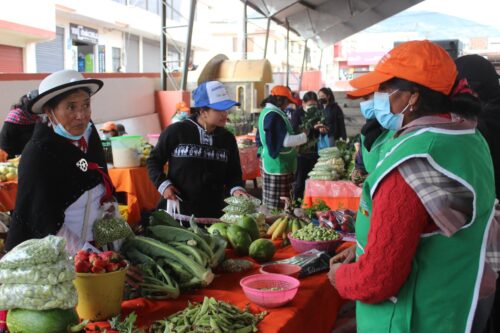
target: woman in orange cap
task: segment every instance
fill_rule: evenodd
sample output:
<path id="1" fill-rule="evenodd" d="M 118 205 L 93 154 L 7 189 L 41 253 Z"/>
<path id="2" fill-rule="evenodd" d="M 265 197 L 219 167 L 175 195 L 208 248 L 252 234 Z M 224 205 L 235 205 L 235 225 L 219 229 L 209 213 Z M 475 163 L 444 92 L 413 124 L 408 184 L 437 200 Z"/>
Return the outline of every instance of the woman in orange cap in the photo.
<path id="1" fill-rule="evenodd" d="M 270 96 L 265 99 L 261 104 L 263 108 L 260 114 L 258 122 L 258 127 L 260 144 L 259 151 L 261 158 L 261 172 L 263 180 L 263 203 L 270 208 L 279 208 L 284 206 L 284 202 L 279 198 L 284 197 L 290 197 L 290 193 L 292 189 L 293 176 L 296 169 L 297 159 L 297 152 L 295 148 L 307 142 L 307 137 L 304 132 L 295 136 L 292 125 L 284 111 L 289 104 L 294 102 L 290 89 L 284 86 L 275 86 L 271 91 Z"/>
<path id="2" fill-rule="evenodd" d="M 186 104 L 186 103 L 182 101 L 176 104 L 176 111 L 173 117 L 172 116 L 171 124 L 184 120 L 188 118 L 190 109 Z"/>
<path id="3" fill-rule="evenodd" d="M 495 194 L 492 162 L 486 142 L 476 128 L 475 118 L 480 110 L 480 105 L 464 81 L 456 82 L 457 71 L 454 62 L 444 49 L 428 41 L 411 41 L 397 46 L 381 59 L 374 71 L 351 81 L 352 86 L 358 89 L 380 84 L 373 100 L 374 113 L 381 126 L 396 131 L 393 138 L 384 145 L 384 153 L 374 169 L 365 181 L 356 222 L 356 263 L 348 263 L 344 261 L 349 255 L 344 253 L 333 258 L 328 276 L 342 297 L 357 300 L 357 332 L 467 332 L 471 329 L 483 274 L 486 244 L 489 226 L 494 216 Z"/>
<path id="4" fill-rule="evenodd" d="M 100 130 L 101 131 L 102 131 L 105 138 L 108 139 L 112 137 L 115 137 L 119 135 L 118 132 L 117 125 L 113 122 L 109 121 L 111 122 L 108 122 L 104 123 Z"/>

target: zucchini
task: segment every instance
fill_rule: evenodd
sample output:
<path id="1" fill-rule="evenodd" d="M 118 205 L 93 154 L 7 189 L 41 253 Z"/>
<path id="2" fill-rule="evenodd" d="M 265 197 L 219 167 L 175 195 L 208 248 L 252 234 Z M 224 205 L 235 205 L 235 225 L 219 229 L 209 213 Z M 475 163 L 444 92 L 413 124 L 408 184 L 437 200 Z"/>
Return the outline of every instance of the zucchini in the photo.
<path id="1" fill-rule="evenodd" d="M 214 254 L 211 248 L 203 238 L 191 231 L 184 228 L 179 228 L 167 226 L 159 225 L 148 227 L 148 230 L 152 237 L 153 238 L 167 244 L 172 241 L 185 242 L 189 240 L 196 240 L 197 246 L 201 248 L 211 259 Z"/>
<path id="2" fill-rule="evenodd" d="M 173 247 L 151 238 L 138 236 L 131 240 L 130 241 L 130 245 L 142 252 L 156 259 L 163 258 L 176 261 L 180 264 L 195 277 L 201 280 L 203 285 L 208 285 L 213 281 L 214 275 L 210 269 L 207 269 L 200 265 L 195 261 Z M 158 228 L 163 226 L 157 226 L 153 228 Z"/>

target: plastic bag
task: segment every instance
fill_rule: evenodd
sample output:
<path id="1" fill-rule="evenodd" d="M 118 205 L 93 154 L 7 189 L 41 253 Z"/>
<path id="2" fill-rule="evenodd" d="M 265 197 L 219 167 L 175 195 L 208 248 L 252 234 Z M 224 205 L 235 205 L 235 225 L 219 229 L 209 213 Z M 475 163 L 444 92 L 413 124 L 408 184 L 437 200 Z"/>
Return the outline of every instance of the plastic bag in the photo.
<path id="1" fill-rule="evenodd" d="M 300 278 L 315 274 L 316 273 L 326 271 L 330 268 L 329 262 L 331 257 L 328 253 L 314 249 L 307 251 L 302 253 L 296 256 L 281 260 L 268 263 L 269 264 L 294 264 L 300 266 L 301 268 L 299 275 Z"/>
<path id="2" fill-rule="evenodd" d="M 29 267 L 21 267 L 14 269 L 0 269 L 0 284 L 10 283 L 13 284 L 45 284 L 52 285 L 67 281 L 71 281 L 75 279 L 74 263 L 67 259 L 62 258 L 63 260 L 53 263 L 47 263 L 36 265 Z"/>
<path id="3" fill-rule="evenodd" d="M 14 308 L 21 308 L 35 310 L 42 310 L 58 308 L 63 309 L 72 308 L 76 306 L 77 302 L 77 293 L 72 281 L 61 283 L 62 284 L 52 285 L 22 284 L 7 284 L 0 286 L 0 308 L 6 310 Z"/>
<path id="4" fill-rule="evenodd" d="M 66 242 L 64 238 L 56 236 L 50 235 L 41 239 L 30 239 L 18 245 L 4 256 L 0 261 L 0 269 L 9 268 L 27 267 L 39 264 L 56 262 L 62 254 L 65 254 L 65 248 Z"/>
<path id="5" fill-rule="evenodd" d="M 328 139 L 328 134 L 320 134 L 317 144 L 318 152 L 323 149 L 326 148 L 330 147 L 329 138 Z"/>
<path id="6" fill-rule="evenodd" d="M 101 247 L 107 244 L 133 236 L 134 234 L 127 222 L 121 217 L 118 210 L 118 206 L 116 202 L 106 202 L 101 207 L 101 218 L 95 221 L 93 227 L 93 235 L 96 246 Z"/>

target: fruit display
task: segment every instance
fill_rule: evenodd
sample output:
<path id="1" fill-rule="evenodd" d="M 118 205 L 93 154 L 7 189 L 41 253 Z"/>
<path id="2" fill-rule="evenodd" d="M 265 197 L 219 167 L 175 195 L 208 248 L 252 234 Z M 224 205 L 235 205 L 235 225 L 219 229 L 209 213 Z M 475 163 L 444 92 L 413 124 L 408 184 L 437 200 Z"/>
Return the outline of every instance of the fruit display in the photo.
<path id="1" fill-rule="evenodd" d="M 133 264 L 137 266 L 143 273 L 144 282 L 140 282 L 138 291 L 142 296 L 155 299 L 176 298 L 182 290 L 207 286 L 213 281 L 214 275 L 211 270 L 223 261 L 227 242 L 217 233 L 212 235 L 203 229 L 198 227 L 195 222 L 191 219 L 189 229 L 181 226 L 163 210 L 154 213 L 150 221 L 150 226 L 146 228 L 146 236 L 137 236 L 126 240 L 121 249 L 121 253 Z"/>
<path id="2" fill-rule="evenodd" d="M 318 213 L 318 217 L 321 225 L 335 230 L 344 232 L 349 233 L 353 233 L 355 230 L 356 212 L 348 209 L 338 209 L 340 210 L 322 212 Z"/>
<path id="3" fill-rule="evenodd" d="M 17 174 L 18 170 L 16 164 L 11 162 L 3 162 L 5 163 L 0 163 L 0 182 L 12 181 L 16 179 L 17 179 Z"/>
<path id="4" fill-rule="evenodd" d="M 243 310 L 229 303 L 219 301 L 214 298 L 205 297 L 202 303 L 192 303 L 188 302 L 188 306 L 183 310 L 172 315 L 163 320 L 154 322 L 149 331 L 151 333 L 158 333 L 169 332 L 173 333 L 188 332 L 238 332 L 242 333 L 247 332 L 257 332 L 257 324 L 266 316 L 267 312 L 262 312 L 258 314 L 252 314 L 248 307 Z"/>
<path id="5" fill-rule="evenodd" d="M 268 239 L 261 238 L 255 240 L 251 243 L 248 251 L 251 258 L 255 259 L 257 262 L 262 263 L 270 261 L 273 257 L 276 251 L 276 248 L 273 242 Z"/>
<path id="6" fill-rule="evenodd" d="M 288 233 L 293 232 L 305 227 L 308 223 L 296 217 L 288 215 L 287 216 L 277 219 L 271 226 L 267 231 L 267 235 L 270 236 L 273 241 L 281 237 L 285 242 L 288 238 Z"/>
<path id="7" fill-rule="evenodd" d="M 308 174 L 310 179 L 319 180 L 331 180 L 350 179 L 350 175 L 354 167 L 354 158 L 355 149 L 353 141 L 348 141 L 338 140 L 335 147 L 324 148 L 319 151 L 319 158 L 312 171 Z"/>
<path id="8" fill-rule="evenodd" d="M 225 199 L 227 206 L 223 208 L 225 214 L 219 219 L 226 223 L 233 224 L 238 222 L 243 216 L 248 215 L 252 216 L 256 221 L 258 226 L 260 237 L 264 237 L 266 232 L 267 228 L 265 221 L 265 215 L 257 211 L 258 207 L 261 205 L 261 201 L 257 198 L 242 196 L 236 197 L 232 196 Z"/>
<path id="9" fill-rule="evenodd" d="M 120 254 L 113 251 L 107 251 L 99 253 L 95 253 L 89 250 L 79 250 L 74 259 L 75 263 L 75 271 L 78 273 L 105 273 L 112 272 L 124 269 L 128 264 Z"/>

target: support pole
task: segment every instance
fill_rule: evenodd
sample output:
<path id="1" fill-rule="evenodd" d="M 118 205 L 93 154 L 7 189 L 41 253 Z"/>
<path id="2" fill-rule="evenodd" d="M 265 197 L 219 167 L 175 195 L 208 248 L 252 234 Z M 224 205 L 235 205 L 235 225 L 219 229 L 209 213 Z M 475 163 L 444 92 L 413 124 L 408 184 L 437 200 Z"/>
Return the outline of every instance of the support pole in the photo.
<path id="1" fill-rule="evenodd" d="M 266 37 L 265 39 L 264 54 L 263 59 L 266 59 L 267 55 L 268 43 L 269 39 L 270 25 L 271 21 L 271 17 L 269 17 L 268 16 L 267 21 Z"/>
<path id="2" fill-rule="evenodd" d="M 181 84 L 181 91 L 185 91 L 187 87 L 187 80 L 188 68 L 190 60 L 191 50 L 191 44 L 193 28 L 195 13 L 197 0 L 191 0 L 190 12 L 189 19 L 187 36 L 186 45 L 183 68 Z"/>
<path id="3" fill-rule="evenodd" d="M 160 71 L 161 77 L 161 90 L 166 91 L 167 89 L 167 67 L 168 51 L 168 47 L 166 33 L 167 24 L 166 21 L 166 1 L 161 1 L 161 37 L 160 41 L 161 55 L 161 73 Z"/>
<path id="4" fill-rule="evenodd" d="M 308 54 L 307 48 L 307 44 L 308 40 L 305 41 L 303 56 L 303 60 L 302 63 L 300 76 L 299 81 L 298 90 L 299 92 L 302 90 L 302 86 L 303 76 L 305 66 L 307 59 L 307 52 Z"/>
<path id="5" fill-rule="evenodd" d="M 286 85 L 288 88 L 289 84 L 290 67 L 289 62 L 289 54 L 290 42 L 289 40 L 290 32 L 288 19 L 286 19 L 286 25 L 287 31 L 286 44 L 287 42 L 286 49 Z"/>
<path id="6" fill-rule="evenodd" d="M 243 29 L 242 48 L 242 59 L 247 59 L 247 38 L 248 40 L 247 31 L 247 4 L 245 0 L 244 4 L 243 13 Z"/>

